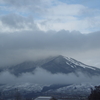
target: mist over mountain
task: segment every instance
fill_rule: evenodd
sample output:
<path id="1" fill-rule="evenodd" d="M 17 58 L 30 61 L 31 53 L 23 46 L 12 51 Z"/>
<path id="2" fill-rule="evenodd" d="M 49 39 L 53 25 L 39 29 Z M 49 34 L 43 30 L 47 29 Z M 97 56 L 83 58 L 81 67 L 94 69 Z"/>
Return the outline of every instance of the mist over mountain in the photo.
<path id="1" fill-rule="evenodd" d="M 6 91 L 4 92 L 15 90 L 13 89 L 18 88 L 20 92 L 24 94 L 24 95 L 28 95 L 28 93 L 30 94 L 34 92 L 37 93 L 58 93 L 58 94 L 63 92 L 64 93 L 65 93 L 71 94 L 70 90 L 73 91 L 72 95 L 77 94 L 81 94 L 81 93 L 86 95 L 86 93 L 89 94 L 90 92 L 90 88 L 95 86 L 96 85 L 100 84 L 100 79 L 99 81 L 100 75 L 100 69 L 95 67 L 84 64 L 83 63 L 72 58 L 67 57 L 60 55 L 58 56 L 48 57 L 48 58 L 35 61 L 29 61 L 18 64 L 14 66 L 5 67 L 1 68 L 0 77 L 0 91 Z M 66 87 L 68 90 L 66 93 Z M 84 85 L 81 85 L 82 84 Z"/>
<path id="2" fill-rule="evenodd" d="M 37 96 L 50 93 L 57 93 L 58 95 L 62 93 L 73 94 L 86 94 L 90 93 L 90 88 L 94 88 L 94 86 L 100 84 L 100 6 L 100 1 L 98 0 L 69 0 L 0 0 L 0 95 L 4 94 L 11 97 L 16 87 L 21 93 L 30 97 L 33 94 Z"/>
<path id="3" fill-rule="evenodd" d="M 8 70 L 10 72 L 15 75 L 22 75 L 20 74 L 28 72 L 35 73 L 36 68 L 40 68 L 45 70 L 52 74 L 59 74 L 57 73 L 64 74 L 68 74 L 72 73 L 76 75 L 77 77 L 79 72 L 90 77 L 95 75 L 97 75 L 95 76 L 100 75 L 100 69 L 95 67 L 84 64 L 79 61 L 75 60 L 76 59 L 66 57 L 61 55 L 58 56 L 50 57 L 48 57 L 48 58 L 35 61 L 28 61 L 18 64 L 17 65 L 6 68 L 4 70 Z M 3 70 L 2 68 L 0 69 Z"/>
<path id="4" fill-rule="evenodd" d="M 100 69 L 95 67 L 84 64 L 83 63 L 72 58 L 64 57 L 66 56 L 58 55 L 60 56 L 48 57 L 47 59 L 43 59 L 35 61 L 29 61 L 18 64 L 17 65 L 3 68 L 1 68 L 0 76 L 1 82 L 2 83 L 6 84 L 7 83 L 22 83 L 26 82 L 44 84 L 53 84 L 62 83 L 60 84 L 72 83 L 89 82 L 89 81 L 93 82 L 95 80 L 96 82 L 100 81 L 98 79 L 100 75 Z M 7 80 L 4 80 L 5 79 Z"/>

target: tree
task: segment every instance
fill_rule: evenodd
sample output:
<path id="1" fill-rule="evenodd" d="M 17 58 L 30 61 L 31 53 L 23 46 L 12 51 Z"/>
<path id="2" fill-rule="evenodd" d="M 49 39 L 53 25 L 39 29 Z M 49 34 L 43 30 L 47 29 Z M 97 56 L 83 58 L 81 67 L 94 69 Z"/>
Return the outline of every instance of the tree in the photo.
<path id="1" fill-rule="evenodd" d="M 15 94 L 15 100 L 21 100 L 22 98 L 21 94 L 18 92 L 18 89 L 15 89 L 16 93 Z"/>
<path id="2" fill-rule="evenodd" d="M 100 100 L 100 86 L 95 86 L 95 89 L 92 89 L 91 87 L 91 93 L 88 97 L 88 100 Z"/>

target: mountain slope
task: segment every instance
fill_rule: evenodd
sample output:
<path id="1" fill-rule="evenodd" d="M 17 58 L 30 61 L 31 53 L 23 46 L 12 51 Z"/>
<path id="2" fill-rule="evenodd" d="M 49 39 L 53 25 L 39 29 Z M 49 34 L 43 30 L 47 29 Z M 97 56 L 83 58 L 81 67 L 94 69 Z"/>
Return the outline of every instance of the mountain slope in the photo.
<path id="1" fill-rule="evenodd" d="M 73 73 L 77 74 L 77 72 L 82 72 L 83 73 L 91 76 L 92 75 L 100 75 L 100 69 L 98 68 L 86 65 L 72 58 L 70 58 L 62 56 L 58 56 L 56 57 L 52 60 L 42 65 L 41 67 L 47 70 L 48 71 L 49 71 L 54 74 L 57 73 L 65 73 L 63 74 Z"/>
<path id="2" fill-rule="evenodd" d="M 69 84 L 63 85 L 56 85 L 58 84 L 54 85 L 49 85 L 45 86 L 47 85 L 33 84 L 29 83 L 26 83 L 22 84 L 17 84 L 11 85 L 13 84 L 7 85 L 1 85 L 0 88 L 0 92 L 3 92 L 5 96 L 5 97 L 14 96 L 14 94 L 16 91 L 17 88 L 19 92 L 24 96 L 26 95 L 27 96 L 32 94 L 32 97 L 37 96 L 44 95 L 48 95 L 46 94 L 51 95 L 57 94 L 55 95 L 60 96 L 58 95 L 62 96 L 60 95 L 69 96 L 67 95 L 72 96 L 76 96 L 74 95 L 79 96 L 79 95 L 82 96 L 86 96 L 90 94 L 91 90 L 91 88 L 94 88 L 94 85 L 90 83 L 75 84 L 67 85 Z"/>
<path id="3" fill-rule="evenodd" d="M 78 61 L 72 58 L 65 57 L 60 55 L 61 56 L 51 57 L 49 58 L 36 61 L 34 61 L 24 62 L 15 66 L 13 66 L 7 69 L 7 70 L 16 75 L 19 75 L 23 73 L 30 72 L 34 73 L 35 69 L 38 67 L 42 68 L 53 74 L 61 73 L 64 74 L 74 73 L 75 75 L 79 75 L 76 73 L 80 72 L 85 74 L 86 75 L 91 76 L 96 75 L 100 75 L 100 69 L 95 67 L 89 66 L 80 62 L 81 61 Z"/>
<path id="4" fill-rule="evenodd" d="M 43 95 L 49 94 L 49 93 L 53 95 L 54 93 L 58 95 L 62 93 L 62 94 L 73 95 L 85 95 L 89 94 L 91 89 L 89 89 L 94 87 L 94 85 L 84 83 L 85 81 L 84 79 L 85 77 L 86 78 L 86 82 L 91 82 L 89 81 L 94 82 L 94 79 L 95 78 L 96 78 L 95 83 L 97 84 L 100 82 L 98 81 L 97 81 L 98 83 L 96 83 L 96 80 L 100 78 L 99 77 L 93 77 L 96 76 L 100 76 L 100 69 L 95 67 L 89 66 L 78 61 L 72 58 L 65 57 L 60 55 L 61 56 L 52 57 L 48 57 L 50 58 L 34 61 L 30 61 L 24 62 L 15 66 L 8 67 L 7 69 L 1 69 L 1 72 L 5 70 L 9 71 L 11 73 L 10 76 L 6 72 L 2 74 L 2 73 L 0 74 L 2 79 L 1 80 L 1 84 L 4 79 L 4 81 L 4 83 L 0 85 L 0 89 L 1 93 L 2 91 L 6 93 L 6 95 L 12 95 L 12 93 L 8 91 L 15 91 L 15 88 L 18 88 L 21 93 L 28 96 L 32 95 L 33 97 L 33 92 L 35 96 L 39 95 L 38 96 L 42 94 Z M 38 75 L 36 70 L 37 68 L 44 69 L 44 70 L 39 70 Z M 82 75 L 84 75 L 84 78 L 78 75 L 81 75 L 77 73 L 82 73 Z M 5 76 L 7 77 L 5 81 L 4 78 Z M 14 76 L 15 74 L 17 76 Z M 72 75 L 71 77 L 69 76 Z M 15 77 L 18 76 L 20 77 Z M 42 75 L 41 73 L 42 71 Z M 13 73 L 14 75 L 12 75 Z M 89 79 L 91 80 L 87 80 Z M 24 73 L 26 74 L 23 74 Z M 71 75 L 68 75 L 69 74 Z M 47 77 L 44 77 L 45 76 Z M 13 80 L 15 81 L 12 81 Z M 80 84 L 81 83 L 83 84 Z"/>
<path id="5" fill-rule="evenodd" d="M 73 84 L 68 86 L 62 87 L 54 90 L 50 90 L 46 92 L 49 93 L 53 93 L 51 94 L 56 93 L 60 93 L 70 95 L 82 95 L 80 96 L 85 95 L 89 95 L 91 92 L 91 87 L 93 90 L 94 86 L 94 85 L 90 83 L 81 83 L 79 84 Z"/>

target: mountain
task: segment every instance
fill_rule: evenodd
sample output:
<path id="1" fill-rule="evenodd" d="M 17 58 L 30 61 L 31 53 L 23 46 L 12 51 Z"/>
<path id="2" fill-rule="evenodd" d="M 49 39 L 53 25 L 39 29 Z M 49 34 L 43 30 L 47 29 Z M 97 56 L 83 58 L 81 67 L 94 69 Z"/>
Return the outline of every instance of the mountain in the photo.
<path id="1" fill-rule="evenodd" d="M 48 71 L 49 71 L 54 74 L 57 73 L 62 73 L 66 74 L 73 73 L 77 74 L 77 72 L 81 72 L 85 74 L 92 75 L 100 75 L 100 69 L 95 67 L 90 66 L 82 63 L 81 62 L 76 60 L 72 58 L 65 57 L 60 55 L 60 56 L 55 57 L 55 58 L 48 62 L 42 65 L 41 67 L 47 70 Z"/>
<path id="2" fill-rule="evenodd" d="M 92 66 L 87 65 L 83 63 L 72 58 L 67 57 L 60 55 L 59 56 L 51 57 L 48 58 L 35 61 L 28 61 L 18 64 L 17 65 L 3 68 L 0 69 L 0 76 L 1 80 L 0 87 L 0 92 L 3 93 L 1 92 L 5 93 L 5 95 L 9 97 L 12 96 L 13 93 L 15 93 L 15 89 L 18 88 L 19 92 L 23 94 L 24 96 L 28 97 L 32 96 L 31 97 L 35 96 L 44 95 L 51 94 L 49 95 L 57 94 L 59 97 L 60 93 L 62 95 L 88 95 L 90 92 L 92 87 L 93 89 L 95 85 L 92 85 L 95 83 L 96 84 L 100 83 L 99 82 L 100 73 L 100 69 Z M 91 80 L 91 82 L 94 82 L 94 83 L 92 84 L 89 83 L 90 84 L 85 83 L 84 79 L 78 75 L 80 75 L 80 74 L 78 73 L 82 73 L 83 76 L 84 74 L 84 78 L 89 79 L 88 83 Z M 41 75 L 41 71 L 40 69 L 40 73 L 36 74 L 37 72 L 37 68 L 43 69 L 43 73 Z M 81 81 L 77 81 L 81 78 L 82 78 Z M 6 73 L 1 73 L 4 71 Z M 70 78 L 70 75 L 74 75 L 72 76 Z M 8 73 L 6 72 L 10 72 L 10 74 Z M 95 81 L 93 80 L 92 79 L 95 79 Z M 61 76 L 61 77 L 59 76 L 60 74 Z M 6 80 L 4 79 L 5 77 L 6 79 Z M 40 77 L 43 76 L 42 78 Z M 45 69 L 45 73 L 44 71 Z M 97 77 L 94 77 L 95 76 Z M 87 83 L 87 80 L 86 81 Z M 96 82 L 97 80 L 97 83 Z M 81 83 L 83 84 L 80 84 Z"/>
<path id="3" fill-rule="evenodd" d="M 80 72 L 84 74 L 90 76 L 88 77 L 96 75 L 100 75 L 100 69 L 95 67 L 84 64 L 83 63 L 72 58 L 64 57 L 66 56 L 58 55 L 60 56 L 52 57 L 48 57 L 50 58 L 34 61 L 30 61 L 24 62 L 15 66 L 10 67 L 7 69 L 5 69 L 16 75 L 19 75 L 23 73 L 30 72 L 34 73 L 34 72 L 37 67 L 42 68 L 53 74 L 62 73 L 62 74 L 66 74 L 73 73 L 78 76 L 78 72 Z"/>
<path id="4" fill-rule="evenodd" d="M 49 95 L 60 96 L 58 97 L 63 96 L 88 96 L 91 92 L 91 88 L 94 88 L 94 85 L 89 83 L 73 84 L 71 84 L 67 85 L 69 84 L 63 85 L 56 84 L 54 85 L 49 85 L 45 86 L 47 85 L 43 85 L 35 84 L 26 83 L 24 84 L 20 84 L 10 85 L 12 84 L 8 85 L 0 85 L 0 90 L 1 94 L 3 92 L 5 96 L 6 97 L 10 97 L 10 96 L 14 97 L 16 90 L 17 88 L 19 92 L 25 97 L 25 96 L 28 97 L 36 97 L 42 95 Z"/>
<path id="5" fill-rule="evenodd" d="M 74 84 L 63 87 L 53 90 L 50 90 L 46 92 L 49 93 L 53 93 L 51 94 L 56 93 L 56 94 L 59 93 L 70 95 L 82 95 L 80 96 L 84 95 L 88 95 L 87 96 L 91 93 L 91 87 L 93 90 L 94 86 L 94 85 L 90 83 L 81 83 L 79 84 Z"/>

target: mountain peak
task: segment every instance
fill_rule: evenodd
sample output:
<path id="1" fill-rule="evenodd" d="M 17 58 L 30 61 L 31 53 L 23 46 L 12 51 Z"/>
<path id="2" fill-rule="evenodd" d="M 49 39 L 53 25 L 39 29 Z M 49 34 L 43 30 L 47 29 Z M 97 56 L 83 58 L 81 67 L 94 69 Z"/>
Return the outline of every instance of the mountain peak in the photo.
<path id="1" fill-rule="evenodd" d="M 49 71 L 54 74 L 55 73 L 66 73 L 64 74 L 72 73 L 76 73 L 80 72 L 88 74 L 90 74 L 94 73 L 96 76 L 96 74 L 100 74 L 100 69 L 97 68 L 92 66 L 87 65 L 83 63 L 72 58 L 67 57 L 60 55 L 59 55 L 55 57 L 50 61 L 42 65 L 41 67 L 47 70 L 48 71 Z"/>
<path id="2" fill-rule="evenodd" d="M 59 73 L 66 74 L 72 73 L 76 74 L 76 73 L 80 72 L 84 74 L 87 74 L 91 76 L 92 75 L 100 75 L 100 69 L 95 67 L 90 66 L 83 63 L 72 58 L 67 57 L 60 55 L 59 55 L 55 57 L 50 57 L 48 60 L 48 58 L 44 60 L 36 61 L 37 62 L 33 61 L 35 62 L 30 62 L 24 63 L 26 62 L 16 65 L 17 66 L 13 66 L 7 69 L 10 71 L 10 72 L 16 74 L 14 75 L 18 75 L 22 73 L 30 72 L 34 72 L 37 67 L 43 68 L 44 69 L 52 73 L 53 74 Z"/>
<path id="3" fill-rule="evenodd" d="M 96 67 L 90 66 L 83 63 L 79 61 L 72 58 L 60 55 L 55 58 L 60 60 L 58 61 L 62 60 L 65 61 L 69 66 L 70 64 L 72 68 L 73 67 L 73 68 L 77 66 L 79 66 L 85 68 L 89 68 L 93 70 L 96 70 Z M 73 63 L 73 66 L 72 65 Z"/>

